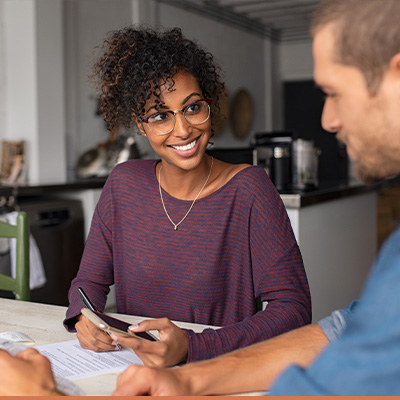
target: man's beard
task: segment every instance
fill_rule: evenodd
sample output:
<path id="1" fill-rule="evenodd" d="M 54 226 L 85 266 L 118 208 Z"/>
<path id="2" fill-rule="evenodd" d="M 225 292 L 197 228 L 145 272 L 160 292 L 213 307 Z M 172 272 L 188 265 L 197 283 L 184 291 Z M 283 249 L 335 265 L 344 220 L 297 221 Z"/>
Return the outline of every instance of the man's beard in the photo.
<path id="1" fill-rule="evenodd" d="M 363 164 L 359 162 L 354 162 L 354 169 L 357 176 L 362 182 L 368 185 L 374 184 L 388 178 L 392 178 L 396 176 L 399 172 L 395 173 L 392 172 L 387 169 L 385 171 L 385 164 L 382 164 L 382 168 L 372 168 Z"/>
<path id="2" fill-rule="evenodd" d="M 370 174 L 369 172 L 364 169 L 359 168 L 358 169 L 356 165 L 356 169 L 355 167 L 357 177 L 364 183 L 368 185 L 371 185 L 380 181 L 385 178 L 379 178 Z"/>

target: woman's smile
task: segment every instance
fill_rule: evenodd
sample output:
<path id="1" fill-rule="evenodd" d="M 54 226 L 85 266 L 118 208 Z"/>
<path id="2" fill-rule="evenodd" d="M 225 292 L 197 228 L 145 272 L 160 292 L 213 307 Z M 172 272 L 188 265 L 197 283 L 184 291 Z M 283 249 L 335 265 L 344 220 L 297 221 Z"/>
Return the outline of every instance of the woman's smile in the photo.
<path id="1" fill-rule="evenodd" d="M 173 145 L 167 145 L 170 147 L 176 152 L 180 154 L 178 155 L 189 157 L 187 156 L 191 156 L 197 151 L 198 147 L 197 145 L 199 141 L 199 137 L 198 137 L 185 144 Z"/>
<path id="2" fill-rule="evenodd" d="M 197 141 L 197 139 L 195 139 L 195 140 L 186 145 L 175 145 L 177 146 L 172 145 L 170 146 L 177 150 L 182 151 L 186 151 L 192 149 L 195 145 Z"/>

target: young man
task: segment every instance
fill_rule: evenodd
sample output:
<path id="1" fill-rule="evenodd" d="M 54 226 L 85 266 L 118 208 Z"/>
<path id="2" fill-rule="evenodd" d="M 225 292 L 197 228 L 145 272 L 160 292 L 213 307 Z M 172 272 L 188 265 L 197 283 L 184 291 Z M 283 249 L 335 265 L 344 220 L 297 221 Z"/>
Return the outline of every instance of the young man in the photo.
<path id="1" fill-rule="evenodd" d="M 119 377 L 115 394 L 122 395 L 162 394 L 169 395 L 189 395 L 222 394 L 264 390 L 272 386 L 270 395 L 400 395 L 400 297 L 397 292 L 400 281 L 400 228 L 398 228 L 383 246 L 360 299 L 316 324 L 303 327 L 266 341 L 208 361 L 189 364 L 181 368 L 165 369 L 131 366 Z M 368 182 L 400 174 L 400 30 L 398 22 L 400 7 L 400 0 L 322 0 L 316 12 L 312 24 L 315 81 L 327 95 L 321 122 L 325 129 L 337 133 L 338 139 L 345 143 L 360 178 Z M 29 378 L 11 366 L 10 358 L 0 354 L 1 375 L 0 380 L 0 394 L 8 375 L 21 381 Z M 47 387 L 52 388 L 50 371 L 48 371 Z M 118 343 L 124 344 L 124 338 L 118 338 Z M 139 328 L 146 329 L 146 321 Z"/>

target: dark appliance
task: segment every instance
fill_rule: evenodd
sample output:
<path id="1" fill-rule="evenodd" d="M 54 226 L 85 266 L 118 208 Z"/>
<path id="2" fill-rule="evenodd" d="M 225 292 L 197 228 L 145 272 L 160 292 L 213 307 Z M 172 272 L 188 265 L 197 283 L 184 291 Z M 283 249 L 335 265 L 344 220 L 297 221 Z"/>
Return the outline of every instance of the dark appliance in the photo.
<path id="1" fill-rule="evenodd" d="M 257 155 L 255 149 L 251 147 L 246 148 L 223 148 L 207 149 L 206 152 L 210 155 L 217 159 L 234 164 L 246 163 L 254 165 L 257 165 Z"/>
<path id="2" fill-rule="evenodd" d="M 284 129 L 294 132 L 297 138 L 313 141 L 315 147 L 319 149 L 320 153 L 319 160 L 319 186 L 330 186 L 340 184 L 344 184 L 348 182 L 348 156 L 344 145 L 336 139 L 335 135 L 324 130 L 321 125 L 321 118 L 324 102 L 324 94 L 315 84 L 313 80 L 306 80 L 304 81 L 289 81 L 284 83 Z"/>
<path id="3" fill-rule="evenodd" d="M 257 164 L 263 167 L 280 193 L 285 193 L 291 190 L 292 174 L 292 151 L 293 133 L 288 131 L 280 132 L 274 131 L 276 132 L 260 132 L 255 134 L 253 138 L 253 145 L 257 152 Z"/>
<path id="4" fill-rule="evenodd" d="M 31 291 L 31 301 L 64 306 L 68 305 L 68 292 L 72 279 L 77 275 L 84 247 L 84 222 L 82 205 L 80 200 L 68 199 L 33 199 L 27 200 L 21 199 L 19 203 L 21 210 L 26 211 L 29 217 L 31 232 L 38 246 L 42 259 L 47 281 L 43 287 Z"/>

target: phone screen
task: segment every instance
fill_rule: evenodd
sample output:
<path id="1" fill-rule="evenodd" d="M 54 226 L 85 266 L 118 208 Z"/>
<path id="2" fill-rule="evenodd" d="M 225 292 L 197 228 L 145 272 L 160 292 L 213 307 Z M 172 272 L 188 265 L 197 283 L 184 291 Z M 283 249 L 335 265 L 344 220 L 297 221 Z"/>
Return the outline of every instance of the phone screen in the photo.
<path id="1" fill-rule="evenodd" d="M 118 319 L 112 317 L 97 311 L 93 312 L 98 315 L 98 317 L 102 319 L 104 322 L 110 326 L 125 332 L 129 332 L 128 327 L 133 324 L 131 324 Z M 145 332 L 134 332 L 135 335 L 147 340 L 153 341 L 157 340 L 154 337 Z"/>

